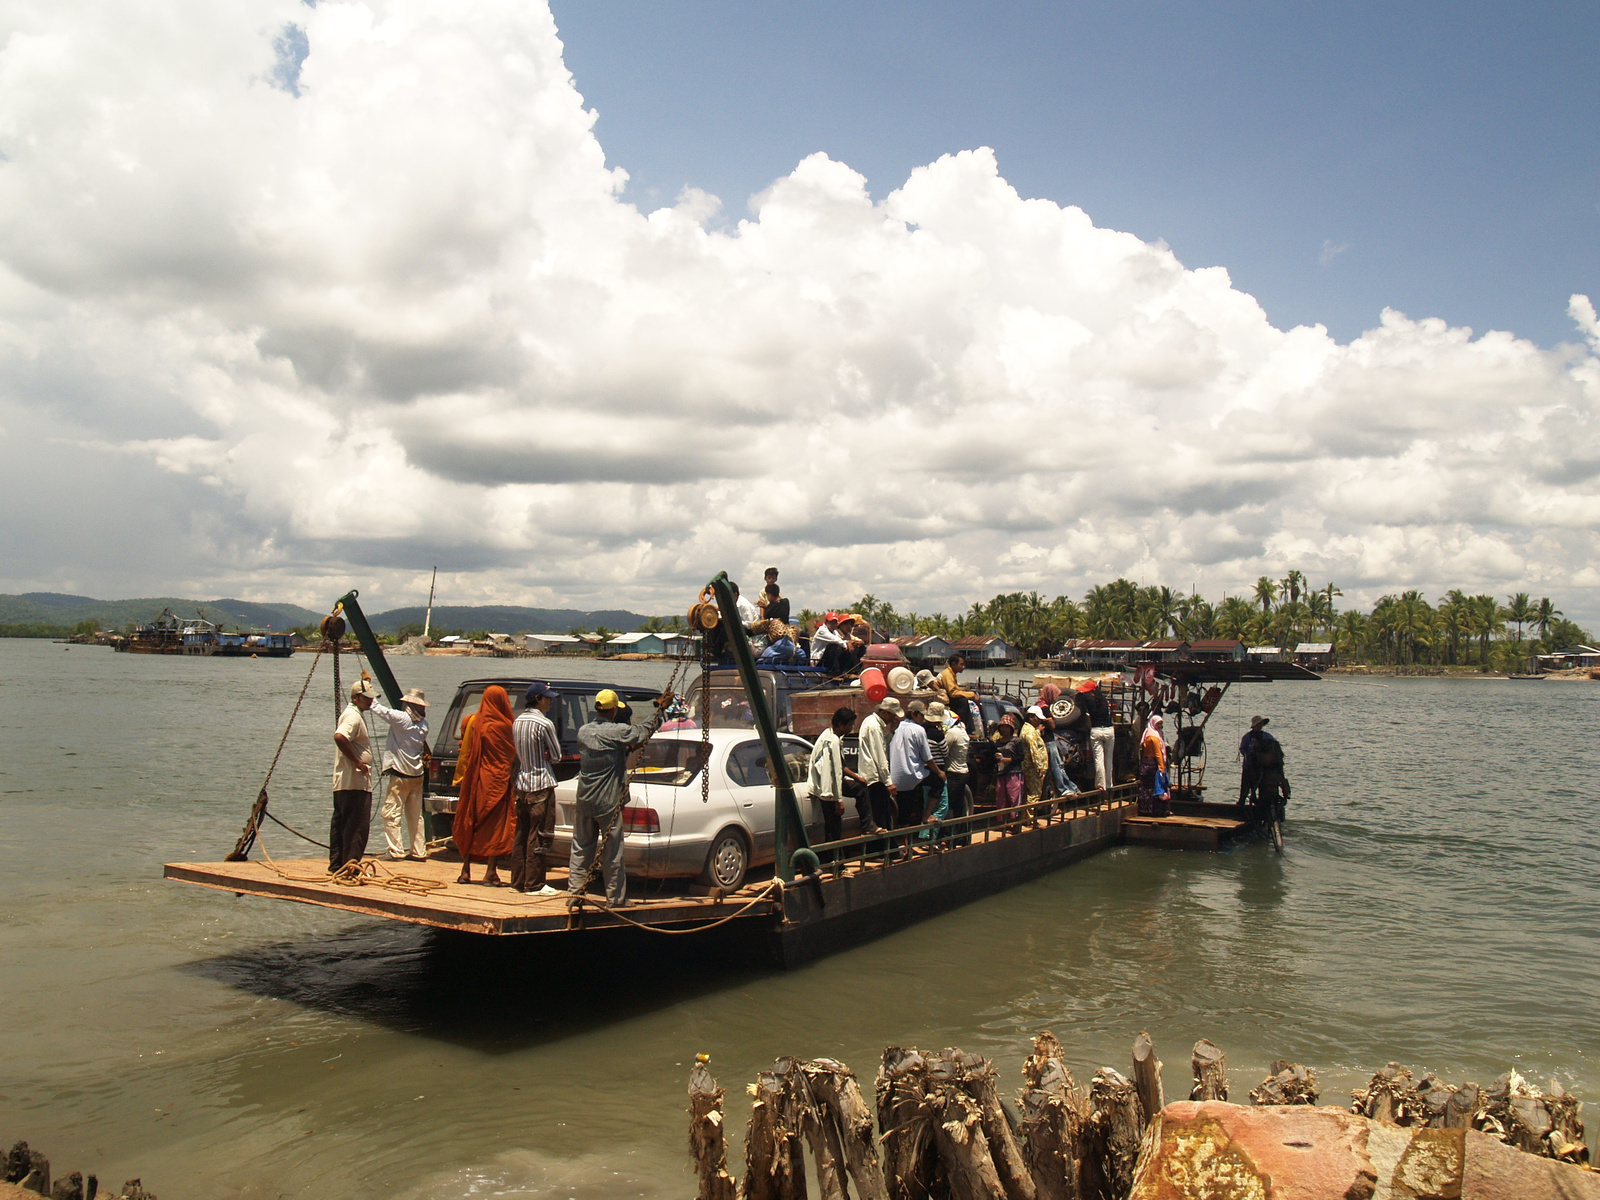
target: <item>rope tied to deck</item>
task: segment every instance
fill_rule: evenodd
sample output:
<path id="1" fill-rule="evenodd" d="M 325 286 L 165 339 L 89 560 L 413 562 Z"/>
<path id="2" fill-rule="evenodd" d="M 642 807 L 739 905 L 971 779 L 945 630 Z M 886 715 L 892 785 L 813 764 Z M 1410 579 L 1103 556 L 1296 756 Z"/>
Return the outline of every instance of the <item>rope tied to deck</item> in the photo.
<path id="1" fill-rule="evenodd" d="M 714 921 L 687 928 L 668 928 L 643 923 L 628 916 L 621 910 L 608 907 L 604 902 L 581 894 L 570 896 L 568 903 L 569 929 L 581 928 L 583 905 L 588 905 L 598 912 L 604 912 L 634 927 L 656 933 L 670 935 L 698 933 L 714 929 L 739 917 L 761 903 L 771 900 L 775 892 L 780 898 L 784 887 L 782 881 L 775 879 L 737 910 Z"/>

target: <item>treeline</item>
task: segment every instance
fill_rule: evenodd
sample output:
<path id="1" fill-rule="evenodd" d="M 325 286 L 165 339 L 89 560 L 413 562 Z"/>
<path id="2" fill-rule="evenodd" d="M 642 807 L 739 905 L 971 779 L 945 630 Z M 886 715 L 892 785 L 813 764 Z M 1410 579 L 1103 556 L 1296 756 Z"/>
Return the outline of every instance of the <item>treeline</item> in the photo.
<path id="1" fill-rule="evenodd" d="M 1564 615 L 1548 597 L 1471 595 L 1454 588 L 1432 604 L 1416 589 L 1382 597 L 1370 611 L 1337 607 L 1342 591 L 1332 582 L 1313 588 L 1300 571 L 1290 571 L 1281 581 L 1261 576 L 1248 596 L 1228 596 L 1216 602 L 1164 586 L 1141 586 L 1123 578 L 1090 588 L 1080 599 L 1062 595 L 1050 600 L 1038 592 L 1002 594 L 972 605 L 963 615 L 901 613 L 889 602 L 868 594 L 843 607 L 866 617 L 880 633 L 936 635 L 948 638 L 999 634 L 1030 657 L 1041 658 L 1057 652 L 1067 639 L 1236 639 L 1253 646 L 1329 642 L 1342 662 L 1393 665 L 1474 665 L 1486 670 L 1518 670 L 1528 656 L 1591 641 L 1588 633 Z M 797 617 L 809 626 L 820 614 L 807 609 Z"/>

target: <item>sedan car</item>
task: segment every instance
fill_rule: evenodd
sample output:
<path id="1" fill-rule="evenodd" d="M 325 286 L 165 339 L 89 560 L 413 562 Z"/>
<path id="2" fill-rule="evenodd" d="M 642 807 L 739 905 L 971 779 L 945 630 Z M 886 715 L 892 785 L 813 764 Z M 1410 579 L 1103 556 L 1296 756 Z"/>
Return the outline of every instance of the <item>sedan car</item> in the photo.
<path id="1" fill-rule="evenodd" d="M 706 750 L 698 728 L 658 732 L 631 760 L 629 799 L 622 812 L 626 870 L 630 876 L 649 878 L 693 877 L 703 884 L 732 890 L 741 885 L 749 869 L 775 861 L 775 792 L 768 773 L 767 754 L 759 738 L 748 730 L 712 728 L 710 736 L 710 784 L 708 792 L 702 778 Z M 807 780 L 810 745 L 798 736 L 780 734 L 785 764 L 811 840 L 821 841 L 823 826 L 821 806 L 809 799 Z M 576 779 L 557 785 L 558 816 L 553 845 L 558 859 L 569 853 L 576 799 Z M 844 835 L 853 835 L 853 806 Z"/>

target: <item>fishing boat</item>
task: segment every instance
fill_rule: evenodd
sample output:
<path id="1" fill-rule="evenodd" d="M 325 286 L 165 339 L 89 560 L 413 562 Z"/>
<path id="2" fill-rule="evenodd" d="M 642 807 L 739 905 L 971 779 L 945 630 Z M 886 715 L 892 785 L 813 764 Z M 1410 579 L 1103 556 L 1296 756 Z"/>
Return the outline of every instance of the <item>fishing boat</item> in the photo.
<path id="1" fill-rule="evenodd" d="M 137 626 L 132 636 L 112 642 L 116 650 L 129 653 L 210 657 L 285 658 L 293 654 L 292 634 L 261 630 L 228 632 L 201 616 L 186 620 L 180 619 L 167 607 L 153 621 Z"/>
<path id="2" fill-rule="evenodd" d="M 220 862 L 167 864 L 165 877 L 223 891 L 305 903 L 444 929 L 491 936 L 528 935 L 588 938 L 649 937 L 669 932 L 714 939 L 728 951 L 787 966 L 819 957 L 1049 873 L 1101 850 L 1122 844 L 1138 826 L 1134 782 L 1005 808 L 980 808 L 971 815 L 812 844 L 790 770 L 766 772 L 771 788 L 772 876 L 750 874 L 735 889 L 692 885 L 652 890 L 621 908 L 608 908 L 602 895 L 532 895 L 456 882 L 459 859 L 450 848 L 401 866 L 369 858 L 330 875 L 323 859 L 285 860 L 262 851 L 259 862 L 250 858 L 268 828 L 270 769 L 233 852 Z M 695 694 L 725 705 L 759 739 L 768 763 L 790 762 L 785 746 L 815 706 L 801 693 L 786 695 L 792 732 L 780 731 L 775 682 L 762 676 L 739 620 L 726 574 L 715 578 L 690 613 L 692 628 L 722 628 L 740 685 L 737 697 L 706 664 L 708 685 Z M 1294 664 L 1198 664 L 1162 663 L 1148 674 L 1121 681 L 1119 742 L 1133 747 L 1139 693 L 1152 704 L 1188 695 L 1201 681 L 1224 690 L 1236 682 L 1319 678 Z M 1226 805 L 1209 804 L 1191 774 L 1188 785 L 1198 816 L 1165 818 L 1174 836 L 1134 838 L 1156 845 L 1192 847 L 1219 845 L 1223 828 L 1237 830 L 1246 823 Z M 352 591 L 324 624 L 324 644 L 337 656 L 346 620 L 389 704 L 399 706 L 401 693 Z M 567 873 L 552 868 L 549 882 L 561 890 Z M 708 743 L 716 721 L 700 722 Z M 624 819 L 618 837 L 636 828 Z"/>

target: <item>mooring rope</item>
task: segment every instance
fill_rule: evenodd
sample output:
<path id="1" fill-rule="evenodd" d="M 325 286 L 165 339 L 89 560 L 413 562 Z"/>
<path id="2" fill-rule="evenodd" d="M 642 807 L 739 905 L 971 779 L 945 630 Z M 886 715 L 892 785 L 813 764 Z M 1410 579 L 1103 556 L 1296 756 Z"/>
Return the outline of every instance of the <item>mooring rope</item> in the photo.
<path id="1" fill-rule="evenodd" d="M 774 892 L 782 894 L 783 884 L 778 880 L 774 880 L 764 889 L 736 911 L 712 922 L 683 929 L 669 928 L 645 924 L 624 914 L 621 910 L 610 908 L 583 893 L 569 898 L 569 916 L 581 916 L 583 904 L 589 905 L 628 924 L 647 931 L 671 935 L 703 932 L 732 921 L 762 902 L 770 900 Z"/>

